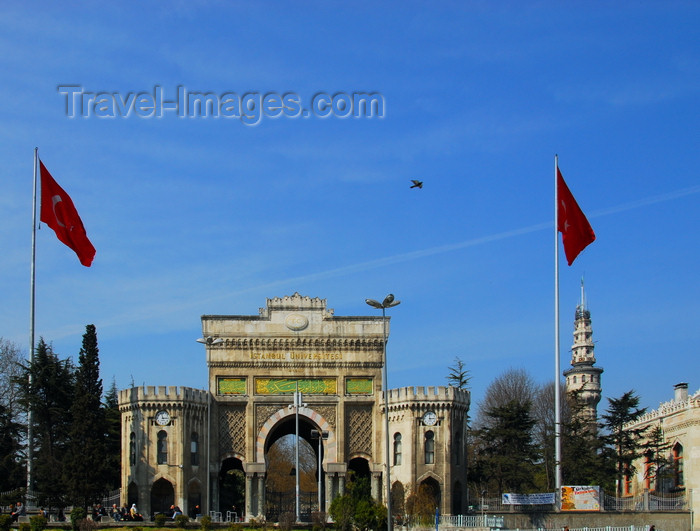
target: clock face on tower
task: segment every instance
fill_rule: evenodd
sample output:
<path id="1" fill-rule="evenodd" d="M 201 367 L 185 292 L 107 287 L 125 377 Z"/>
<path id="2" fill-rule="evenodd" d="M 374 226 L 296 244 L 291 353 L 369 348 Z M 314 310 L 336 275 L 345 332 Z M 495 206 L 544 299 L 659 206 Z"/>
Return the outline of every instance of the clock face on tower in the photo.
<path id="1" fill-rule="evenodd" d="M 436 424 L 437 420 L 437 416 L 435 412 L 431 411 L 427 411 L 423 416 L 423 423 L 428 426 L 432 426 Z"/>
<path id="2" fill-rule="evenodd" d="M 166 410 L 161 410 L 156 413 L 155 418 L 157 424 L 161 426 L 165 426 L 169 424 L 171 419 L 169 414 Z"/>

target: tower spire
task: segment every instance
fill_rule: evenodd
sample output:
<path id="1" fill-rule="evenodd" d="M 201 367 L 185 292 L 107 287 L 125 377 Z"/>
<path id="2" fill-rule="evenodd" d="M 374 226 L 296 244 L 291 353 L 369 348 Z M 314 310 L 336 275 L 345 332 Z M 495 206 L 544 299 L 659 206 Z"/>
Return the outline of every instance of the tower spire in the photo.
<path id="1" fill-rule="evenodd" d="M 595 347 L 592 337 L 592 329 L 590 312 L 586 307 L 584 280 L 582 276 L 580 290 L 580 303 L 576 306 L 573 337 L 574 341 L 571 350 L 571 368 L 563 372 L 566 379 L 566 389 L 568 394 L 575 393 L 581 402 L 581 414 L 588 420 L 595 422 L 597 415 L 597 405 L 600 400 L 602 390 L 600 378 L 603 369 L 595 366 L 596 360 L 594 351 Z"/>

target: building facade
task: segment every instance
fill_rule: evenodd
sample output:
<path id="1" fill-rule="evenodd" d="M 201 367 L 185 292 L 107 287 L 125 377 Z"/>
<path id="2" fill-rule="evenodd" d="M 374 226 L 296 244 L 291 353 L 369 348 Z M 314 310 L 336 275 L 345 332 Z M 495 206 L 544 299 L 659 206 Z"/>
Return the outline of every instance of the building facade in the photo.
<path id="1" fill-rule="evenodd" d="M 635 495 L 649 492 L 660 497 L 670 493 L 677 494 L 684 493 L 692 506 L 692 510 L 696 515 L 700 509 L 700 390 L 689 396 L 687 383 L 678 383 L 674 389 L 674 398 L 661 404 L 658 409 L 648 412 L 635 422 L 628 425 L 627 429 L 646 428 L 646 443 L 654 442 L 647 450 L 644 456 L 634 463 L 634 473 L 627 476 L 624 488 L 625 494 Z"/>
<path id="2" fill-rule="evenodd" d="M 270 299 L 257 315 L 204 315 L 201 321 L 209 375 L 208 390 L 168 387 L 133 388 L 120 391 L 119 402 L 122 415 L 122 503 L 136 503 L 144 515 L 163 511 L 173 503 L 192 516 L 212 511 L 244 519 L 263 517 L 275 521 L 290 510 L 287 478 L 279 476 L 278 449 L 284 449 L 289 436 L 299 435 L 299 443 L 321 463 L 320 484 L 317 465 L 312 471 L 293 468 L 288 474 L 299 475 L 310 494 L 303 500 L 303 514 L 327 509 L 335 496 L 343 493 L 350 475 L 368 478 L 373 498 L 385 504 L 386 463 L 389 458 L 393 514 L 400 512 L 406 494 L 422 485 L 429 489 L 441 514 L 460 514 L 467 506 L 465 447 L 467 415 L 470 403 L 470 392 L 451 387 L 405 388 L 389 390 L 389 435 L 384 430 L 382 379 L 385 322 L 381 316 L 335 316 L 324 300 L 296 295 Z M 388 435 L 391 455 L 384 455 Z"/>

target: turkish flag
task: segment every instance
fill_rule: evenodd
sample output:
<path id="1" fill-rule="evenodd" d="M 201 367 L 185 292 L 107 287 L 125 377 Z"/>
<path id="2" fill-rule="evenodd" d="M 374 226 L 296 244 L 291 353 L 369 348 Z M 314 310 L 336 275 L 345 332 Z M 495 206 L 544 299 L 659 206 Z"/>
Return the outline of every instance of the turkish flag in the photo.
<path id="1" fill-rule="evenodd" d="M 557 218 L 557 230 L 562 233 L 562 240 L 569 267 L 583 249 L 595 240 L 596 236 L 586 217 L 581 210 L 566 184 L 558 167 L 557 168 L 557 193 L 558 199 Z"/>
<path id="2" fill-rule="evenodd" d="M 96 252 L 87 235 L 80 217 L 70 197 L 57 183 L 40 160 L 41 188 L 41 203 L 40 220 L 52 228 L 60 241 L 75 251 L 82 265 L 90 267 Z"/>

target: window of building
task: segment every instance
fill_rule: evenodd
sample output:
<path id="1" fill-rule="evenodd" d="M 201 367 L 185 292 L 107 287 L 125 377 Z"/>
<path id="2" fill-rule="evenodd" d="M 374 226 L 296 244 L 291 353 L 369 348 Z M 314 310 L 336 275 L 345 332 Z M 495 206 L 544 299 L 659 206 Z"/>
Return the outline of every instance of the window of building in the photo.
<path id="1" fill-rule="evenodd" d="M 425 456 L 425 464 L 434 464 L 435 444 L 434 435 L 434 431 L 427 431 L 425 434 L 424 446 Z"/>
<path id="2" fill-rule="evenodd" d="M 132 467 L 136 464 L 136 436 L 134 432 L 131 432 L 130 436 L 129 445 L 129 462 Z"/>
<path id="3" fill-rule="evenodd" d="M 644 467 L 644 488 L 647 490 L 651 490 L 651 482 L 652 476 L 655 476 L 654 466 L 653 459 L 653 452 L 646 452 L 644 458 L 645 456 Z"/>
<path id="4" fill-rule="evenodd" d="M 168 443 L 167 438 L 167 431 L 162 430 L 158 432 L 157 449 L 157 464 L 167 464 L 167 455 L 168 451 L 167 447 Z"/>
<path id="5" fill-rule="evenodd" d="M 683 448 L 681 444 L 677 443 L 673 448 L 672 453 L 673 463 L 673 467 L 675 479 L 675 483 L 676 487 L 680 487 L 684 486 L 683 457 Z"/>
<path id="6" fill-rule="evenodd" d="M 396 433 L 394 436 L 394 460 L 393 465 L 401 465 L 402 459 L 402 437 L 400 433 Z"/>
<path id="7" fill-rule="evenodd" d="M 455 434 L 455 444 L 454 451 L 455 465 L 461 465 L 462 443 L 462 432 L 458 429 Z"/>
<path id="8" fill-rule="evenodd" d="M 198 435 L 195 431 L 191 435 L 191 466 L 199 466 L 199 452 Z"/>

